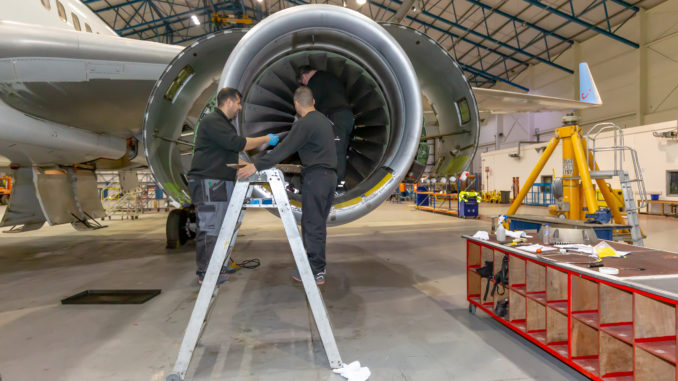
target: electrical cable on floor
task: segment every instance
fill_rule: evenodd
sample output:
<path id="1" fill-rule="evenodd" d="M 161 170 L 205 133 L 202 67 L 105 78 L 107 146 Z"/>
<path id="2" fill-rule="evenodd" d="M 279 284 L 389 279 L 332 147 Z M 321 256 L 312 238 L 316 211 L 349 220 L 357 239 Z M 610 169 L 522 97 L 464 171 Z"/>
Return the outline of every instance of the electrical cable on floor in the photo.
<path id="1" fill-rule="evenodd" d="M 252 259 L 248 259 L 236 264 L 238 267 L 248 269 L 254 269 L 260 266 L 261 263 L 259 258 L 254 258 Z"/>

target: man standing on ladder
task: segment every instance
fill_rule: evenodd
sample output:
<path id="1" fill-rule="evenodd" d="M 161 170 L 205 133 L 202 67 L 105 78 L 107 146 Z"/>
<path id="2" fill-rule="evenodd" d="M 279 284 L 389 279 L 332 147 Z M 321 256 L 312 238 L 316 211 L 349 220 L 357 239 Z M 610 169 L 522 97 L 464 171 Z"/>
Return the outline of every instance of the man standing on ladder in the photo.
<path id="1" fill-rule="evenodd" d="M 337 173 L 338 186 L 344 179 L 346 164 L 346 157 L 349 144 L 355 121 L 353 113 L 349 103 L 347 95 L 341 82 L 336 76 L 328 72 L 315 70 L 310 66 L 306 65 L 299 68 L 299 82 L 310 89 L 316 102 L 315 107 L 333 122 L 336 138 Z M 338 190 L 343 190 L 340 186 Z"/>
<path id="2" fill-rule="evenodd" d="M 202 284 L 228 205 L 228 201 L 232 192 L 236 175 L 235 169 L 227 167 L 227 164 L 237 164 L 239 152 L 252 149 L 265 144 L 276 145 L 279 139 L 277 135 L 271 134 L 259 137 L 240 137 L 231 121 L 241 109 L 241 95 L 238 90 L 231 88 L 222 88 L 217 95 L 217 108 L 211 113 L 205 116 L 200 122 L 195 141 L 195 148 L 190 171 L 188 173 L 188 186 L 196 213 L 198 229 L 196 240 L 196 256 L 198 284 Z M 228 273 L 224 267 L 216 284 L 224 283 L 228 278 Z"/>
<path id="3" fill-rule="evenodd" d="M 332 124 L 324 115 L 316 110 L 313 94 L 309 88 L 301 86 L 294 92 L 294 106 L 300 117 L 293 125 L 289 133 L 281 143 L 267 154 L 242 168 L 238 172 L 238 179 L 247 179 L 257 171 L 269 168 L 298 151 L 303 166 L 301 191 L 302 197 L 302 215 L 301 222 L 303 243 L 307 253 L 316 284 L 321 285 L 325 283 L 325 269 L 326 223 L 331 207 L 337 180 L 337 161 Z M 295 270 L 292 276 L 294 280 L 301 282 L 300 274 Z"/>

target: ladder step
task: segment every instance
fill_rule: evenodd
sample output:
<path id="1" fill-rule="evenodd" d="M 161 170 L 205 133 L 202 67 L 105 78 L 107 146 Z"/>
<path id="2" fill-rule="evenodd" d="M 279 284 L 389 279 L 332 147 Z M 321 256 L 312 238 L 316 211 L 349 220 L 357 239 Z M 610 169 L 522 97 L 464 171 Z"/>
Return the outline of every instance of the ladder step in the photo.
<path id="1" fill-rule="evenodd" d="M 613 170 L 600 170 L 596 171 L 590 171 L 590 175 L 592 179 L 610 179 L 615 175 L 615 171 Z"/>

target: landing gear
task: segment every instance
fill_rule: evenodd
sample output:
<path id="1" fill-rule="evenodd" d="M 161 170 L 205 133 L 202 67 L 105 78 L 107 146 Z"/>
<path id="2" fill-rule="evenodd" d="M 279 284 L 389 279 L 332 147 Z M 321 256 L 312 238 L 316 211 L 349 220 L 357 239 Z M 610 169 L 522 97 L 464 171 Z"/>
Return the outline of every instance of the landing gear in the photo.
<path id="1" fill-rule="evenodd" d="M 193 239 L 196 235 L 195 231 L 196 217 L 193 208 L 188 208 L 186 209 L 174 209 L 169 213 L 166 224 L 166 235 L 167 243 L 166 248 L 171 249 L 175 249 L 180 247 L 186 243 L 189 239 Z"/>

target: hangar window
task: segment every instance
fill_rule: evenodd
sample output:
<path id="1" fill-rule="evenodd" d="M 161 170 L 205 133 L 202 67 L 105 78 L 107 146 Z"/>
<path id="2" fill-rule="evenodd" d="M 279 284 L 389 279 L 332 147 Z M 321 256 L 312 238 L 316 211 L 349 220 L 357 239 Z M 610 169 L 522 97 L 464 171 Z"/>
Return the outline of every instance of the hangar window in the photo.
<path id="1" fill-rule="evenodd" d="M 71 12 L 71 16 L 73 21 L 73 25 L 76 31 L 81 31 L 81 25 L 79 19 L 76 14 L 72 13 Z"/>
<path id="2" fill-rule="evenodd" d="M 461 124 L 465 124 L 471 120 L 471 115 L 467 99 L 465 98 L 464 98 L 458 101 L 457 100 L 457 104 L 461 120 Z"/>
<path id="3" fill-rule="evenodd" d="M 86 23 L 85 24 L 85 30 L 90 33 L 92 33 L 92 30 L 90 26 Z"/>
<path id="4" fill-rule="evenodd" d="M 41 0 L 41 2 L 45 9 L 50 10 L 51 8 L 50 0 Z"/>
<path id="5" fill-rule="evenodd" d="M 67 22 L 67 17 L 65 9 L 62 3 L 58 0 L 56 2 L 59 17 L 62 21 Z"/>
<path id="6" fill-rule="evenodd" d="M 678 171 L 667 171 L 667 195 L 669 195 L 673 196 L 678 195 Z"/>

